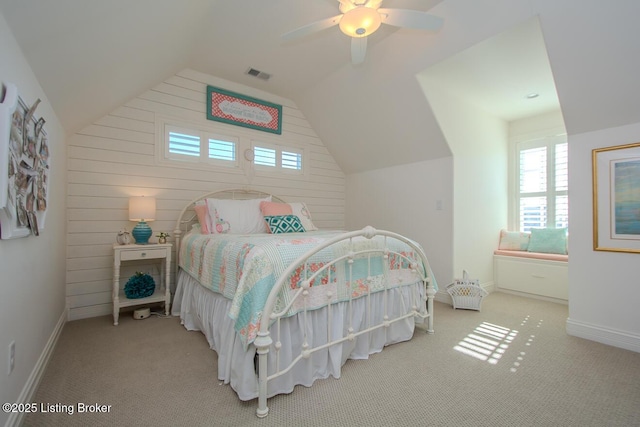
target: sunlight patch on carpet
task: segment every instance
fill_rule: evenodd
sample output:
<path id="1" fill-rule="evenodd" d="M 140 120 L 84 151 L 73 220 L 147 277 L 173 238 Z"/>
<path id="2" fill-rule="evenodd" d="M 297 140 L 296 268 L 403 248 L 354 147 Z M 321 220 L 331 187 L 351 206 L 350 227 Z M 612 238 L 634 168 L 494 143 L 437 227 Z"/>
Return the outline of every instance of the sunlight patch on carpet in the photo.
<path id="1" fill-rule="evenodd" d="M 517 335 L 519 331 L 486 322 L 483 322 L 454 347 L 455 350 L 467 355 L 494 365 L 497 364 Z"/>

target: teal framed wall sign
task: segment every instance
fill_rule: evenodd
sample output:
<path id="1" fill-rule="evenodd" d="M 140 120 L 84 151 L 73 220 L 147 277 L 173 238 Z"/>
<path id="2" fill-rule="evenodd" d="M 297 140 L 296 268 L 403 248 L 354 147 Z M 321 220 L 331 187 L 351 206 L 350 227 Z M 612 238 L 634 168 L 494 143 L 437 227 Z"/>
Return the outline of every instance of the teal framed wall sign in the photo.
<path id="1" fill-rule="evenodd" d="M 282 106 L 277 104 L 272 103 L 211 86 L 207 86 L 207 119 L 272 133 L 281 134 L 282 130 Z"/>

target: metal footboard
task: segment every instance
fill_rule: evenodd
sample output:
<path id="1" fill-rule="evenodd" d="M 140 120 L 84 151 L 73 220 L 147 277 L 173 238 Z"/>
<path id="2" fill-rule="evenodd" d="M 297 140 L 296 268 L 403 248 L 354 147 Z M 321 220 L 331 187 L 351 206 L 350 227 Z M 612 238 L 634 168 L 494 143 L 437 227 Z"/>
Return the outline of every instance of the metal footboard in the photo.
<path id="1" fill-rule="evenodd" d="M 269 411 L 267 404 L 268 382 L 290 371 L 295 364 L 301 360 L 309 358 L 313 353 L 344 342 L 354 340 L 359 336 L 383 328 L 387 328 L 396 322 L 409 318 L 427 319 L 427 333 L 433 333 L 433 299 L 436 292 L 431 279 L 431 270 L 425 254 L 421 247 L 409 239 L 396 233 L 366 227 L 361 230 L 345 233 L 329 240 L 307 252 L 290 265 L 278 279 L 270 293 L 263 311 L 260 329 L 254 342 L 258 356 L 258 377 L 259 383 L 257 417 L 267 417 Z M 371 324 L 371 292 L 360 298 L 369 298 L 366 308 L 367 327 L 356 331 L 350 323 L 345 329 L 346 333 L 342 337 L 332 338 L 332 315 L 333 295 L 329 289 L 325 295 L 329 302 L 327 306 L 327 342 L 316 347 L 311 346 L 305 335 L 299 354 L 288 366 L 280 366 L 279 350 L 281 346 L 279 340 L 280 321 L 285 317 L 294 303 L 302 304 L 302 319 L 307 319 L 307 300 L 312 282 L 326 276 L 330 284 L 332 271 L 336 271 L 335 265 L 344 263 L 347 283 L 352 284 L 354 259 L 369 259 L 369 275 L 367 279 L 371 276 L 371 256 L 380 256 L 383 260 L 384 287 L 377 292 L 383 292 L 384 312 L 381 321 Z M 421 283 L 421 292 L 413 292 L 410 297 L 411 301 L 407 309 L 391 318 L 388 294 L 396 285 L 388 284 L 388 277 L 392 261 L 397 263 L 399 259 L 408 267 L 417 282 Z M 309 273 L 312 269 L 308 268 L 312 258 L 321 251 L 338 244 L 347 245 L 348 251 Z M 280 300 L 281 291 L 292 274 L 301 267 L 304 274 L 300 279 L 300 284 L 293 297 L 286 305 Z M 383 242 L 382 247 L 355 248 L 354 240 L 363 237 L 370 240 L 377 236 L 382 236 Z M 403 243 L 411 248 L 411 252 L 399 252 L 389 248 L 388 243 L 391 238 Z M 268 357 L 276 357 L 276 371 L 268 374 Z M 352 304 L 351 292 L 349 292 L 348 311 L 351 312 Z M 270 356 L 270 349 L 273 344 L 274 354 Z M 347 322 L 351 322 L 351 315 L 347 315 Z"/>

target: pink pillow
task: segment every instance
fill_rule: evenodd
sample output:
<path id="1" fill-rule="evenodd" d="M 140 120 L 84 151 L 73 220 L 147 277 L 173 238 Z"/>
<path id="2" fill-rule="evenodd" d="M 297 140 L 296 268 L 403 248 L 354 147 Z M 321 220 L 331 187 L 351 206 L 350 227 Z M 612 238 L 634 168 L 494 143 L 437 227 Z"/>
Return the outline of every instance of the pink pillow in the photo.
<path id="1" fill-rule="evenodd" d="M 208 214 L 208 209 L 206 205 L 202 204 L 198 205 L 194 205 L 194 209 L 197 215 L 200 226 L 201 232 L 203 234 L 210 234 L 208 226 L 208 222 L 207 218 Z"/>
<path id="2" fill-rule="evenodd" d="M 290 215 L 293 213 L 291 205 L 287 203 L 280 203 L 274 202 L 262 201 L 260 204 L 260 209 L 263 216 L 275 216 Z"/>

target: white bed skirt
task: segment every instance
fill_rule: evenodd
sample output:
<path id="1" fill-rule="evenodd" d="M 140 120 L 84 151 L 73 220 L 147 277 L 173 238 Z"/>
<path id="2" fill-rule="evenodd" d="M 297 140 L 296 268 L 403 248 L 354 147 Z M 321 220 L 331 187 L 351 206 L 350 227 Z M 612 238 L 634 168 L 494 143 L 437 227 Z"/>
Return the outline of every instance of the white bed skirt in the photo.
<path id="1" fill-rule="evenodd" d="M 218 355 L 218 379 L 231 386 L 242 401 L 258 398 L 258 380 L 254 363 L 256 349 L 252 344 L 245 350 L 234 329 L 234 321 L 227 314 L 232 301 L 203 287 L 187 273 L 179 269 L 177 286 L 172 308 L 172 314 L 179 317 L 187 330 L 200 331 L 204 334 L 210 346 Z M 286 374 L 268 382 L 268 397 L 280 394 L 291 393 L 296 385 L 311 386 L 315 380 L 329 377 L 340 378 L 342 365 L 349 359 L 367 359 L 369 355 L 382 351 L 384 346 L 412 339 L 416 320 L 412 317 L 393 323 L 387 328 L 382 328 L 341 344 L 313 353 L 310 358 L 301 360 Z M 304 314 L 300 313 L 282 320 L 280 327 L 281 342 L 280 359 L 281 370 L 300 354 L 305 326 Z M 308 313 L 306 329 L 312 348 L 327 342 L 327 307 Z M 388 291 L 387 303 L 390 319 L 409 310 L 410 296 L 416 292 L 422 293 L 420 283 Z M 332 337 L 342 337 L 349 325 L 343 321 L 349 314 L 348 301 L 332 305 Z M 365 309 L 368 298 L 364 297 L 352 302 L 352 326 L 355 332 L 366 327 L 366 316 Z M 383 316 L 384 292 L 371 295 L 371 305 L 375 323 L 380 322 Z M 269 375 L 276 371 L 275 348 L 272 344 L 269 354 Z M 274 343 L 278 341 L 274 325 L 271 332 Z"/>

